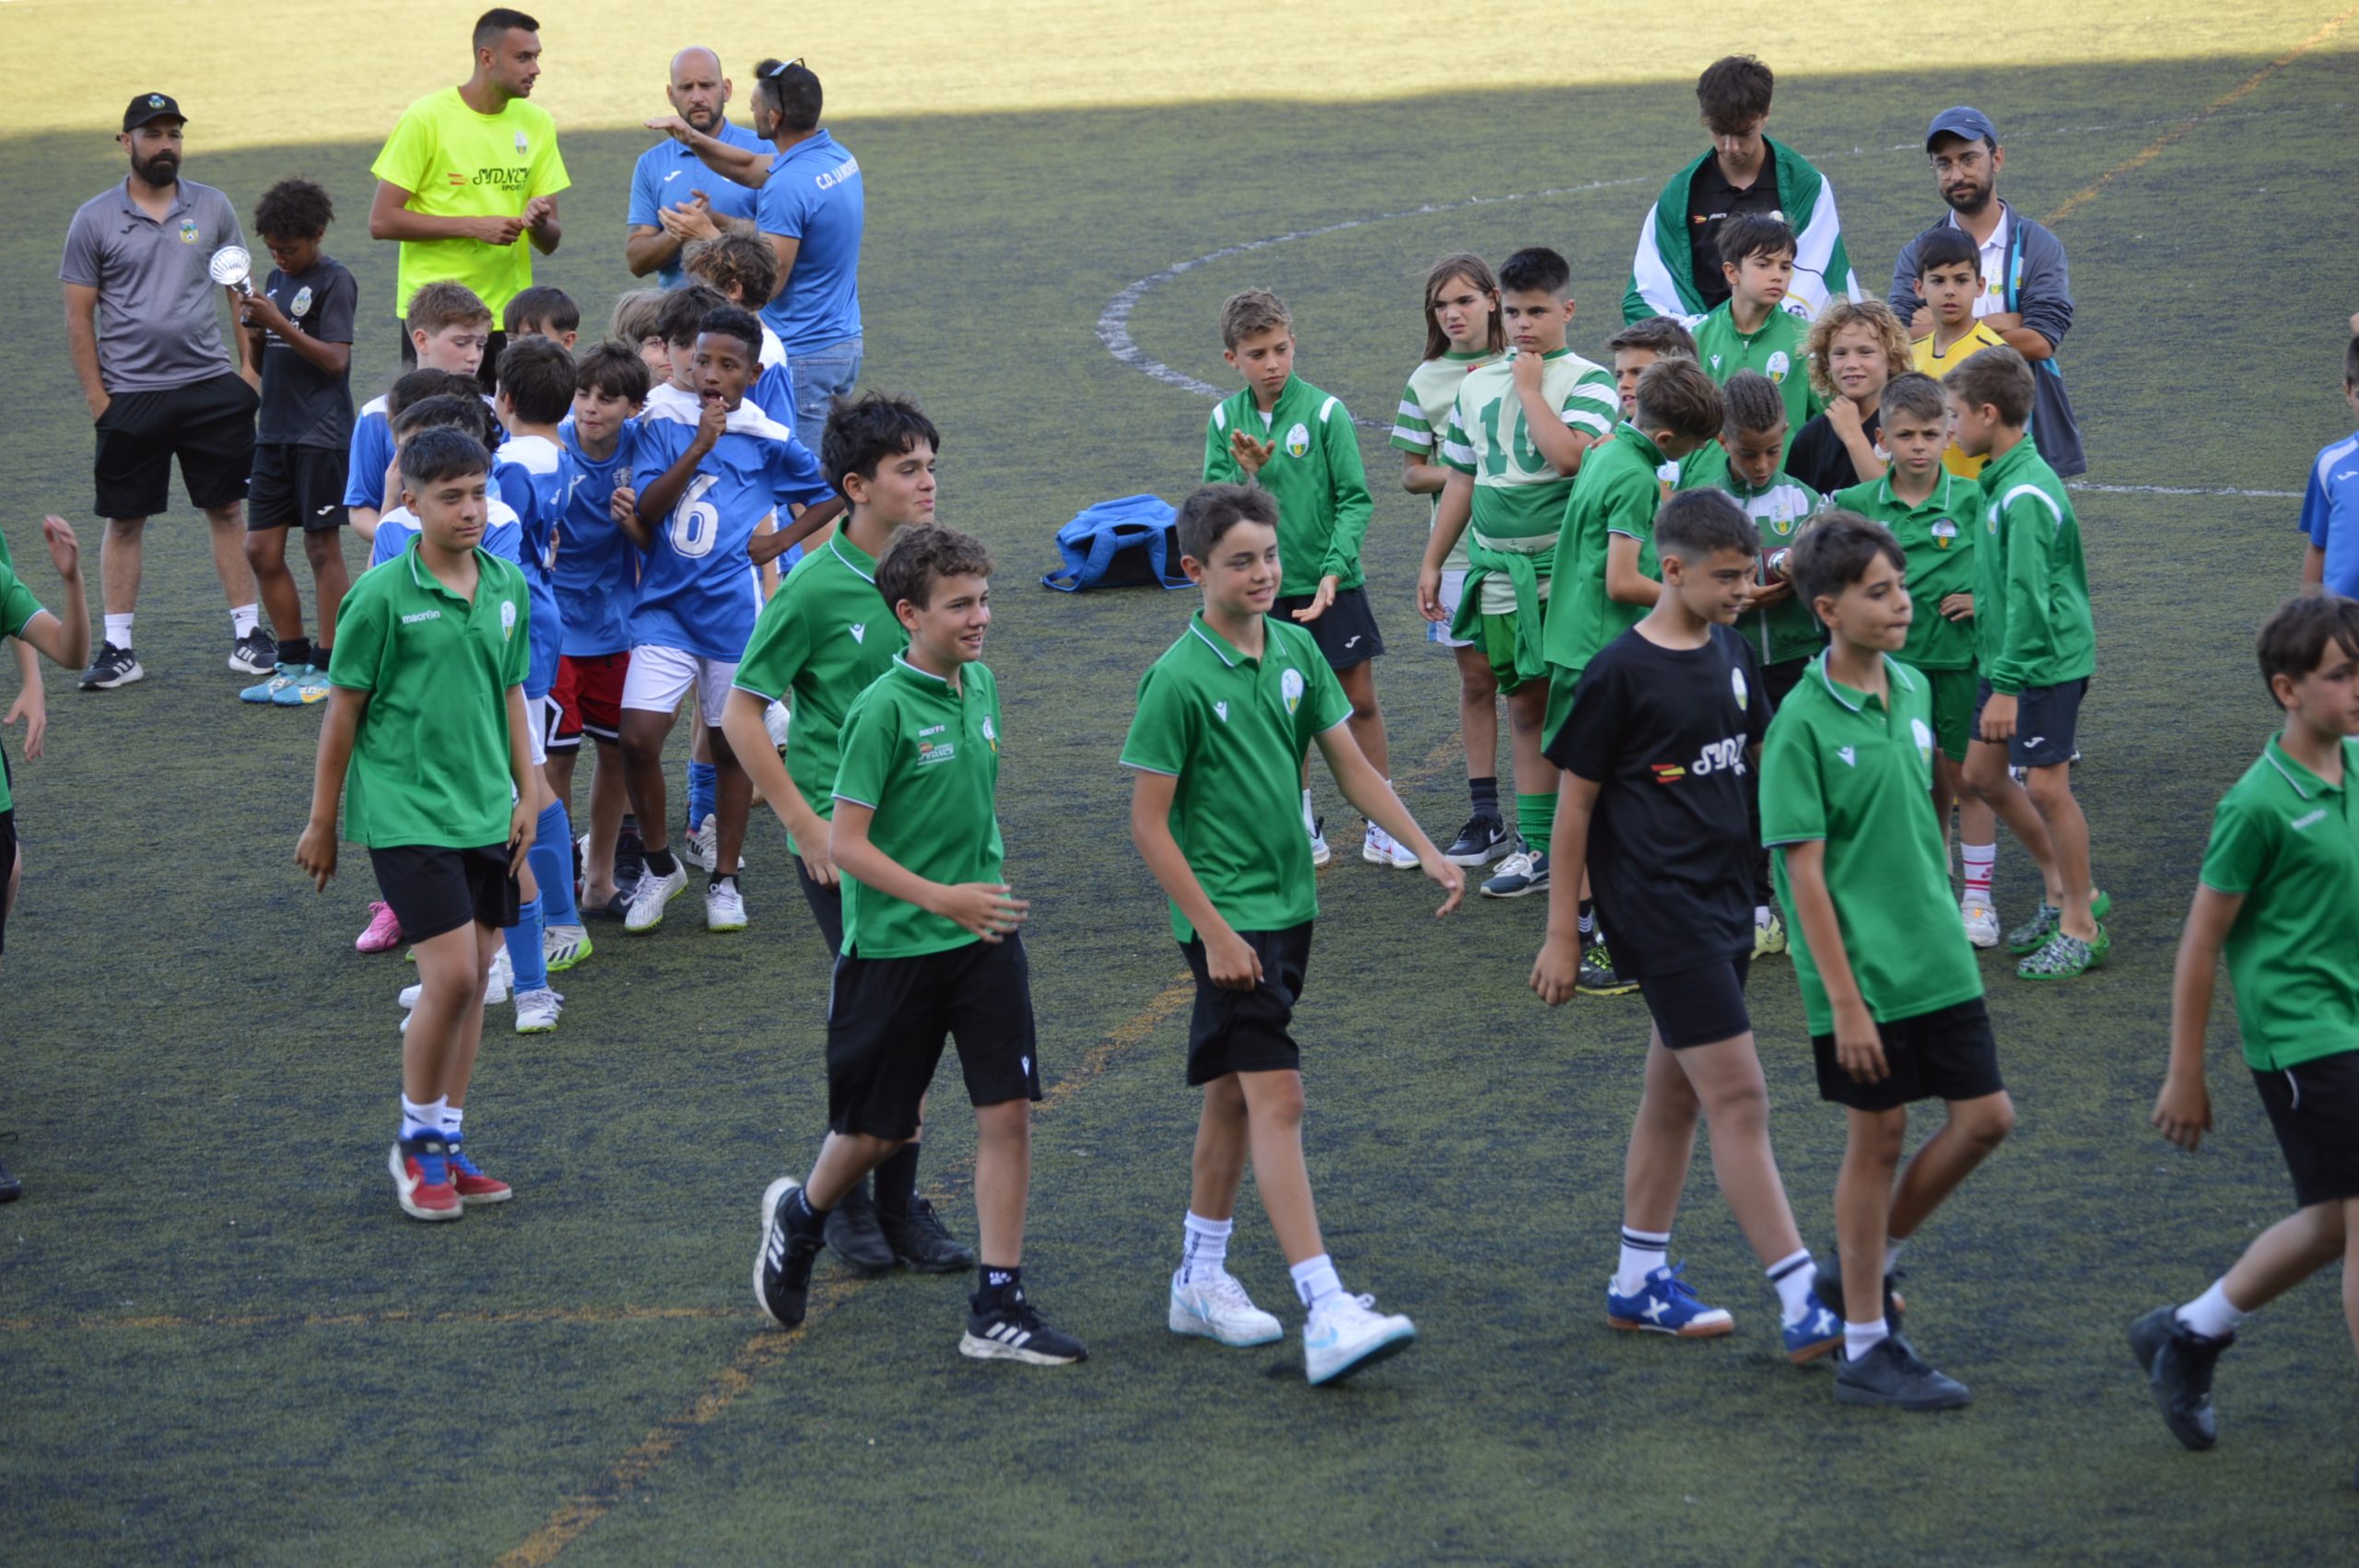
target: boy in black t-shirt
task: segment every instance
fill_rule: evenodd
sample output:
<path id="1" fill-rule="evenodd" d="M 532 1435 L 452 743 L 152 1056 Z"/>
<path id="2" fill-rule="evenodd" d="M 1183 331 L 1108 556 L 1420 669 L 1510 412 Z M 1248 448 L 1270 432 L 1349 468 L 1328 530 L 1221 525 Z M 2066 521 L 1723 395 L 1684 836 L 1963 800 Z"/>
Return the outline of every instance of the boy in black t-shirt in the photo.
<path id="1" fill-rule="evenodd" d="M 1586 668 L 1547 755 L 1564 770 L 1553 837 L 1549 931 L 1530 983 L 1551 1007 L 1573 995 L 1581 958 L 1577 893 L 1585 863 L 1621 968 L 1636 976 L 1653 1019 L 1642 1097 L 1626 1161 L 1621 1259 L 1606 1297 L 1612 1327 L 1698 1338 L 1732 1332 L 1731 1315 L 1700 1301 L 1667 1260 L 1670 1227 L 1686 1176 L 1699 1113 L 1709 1125 L 1715 1172 L 1724 1196 L 1780 1297 L 1785 1351 L 1799 1364 L 1842 1343 L 1842 1323 L 1814 1295 L 1815 1268 L 1798 1234 L 1768 1141 L 1766 1094 L 1743 990 L 1755 943 L 1747 781 L 1769 719 L 1756 659 L 1731 625 L 1751 599 L 1759 532 L 1727 494 L 1701 489 L 1674 496 L 1658 513 L 1653 532 L 1664 590 L 1648 616 L 1605 647 Z"/>
<path id="2" fill-rule="evenodd" d="M 311 181 L 288 179 L 268 189 L 257 203 L 253 224 L 276 264 L 263 287 L 241 302 L 241 324 L 250 342 L 245 362 L 260 367 L 256 442 L 249 486 L 246 553 L 277 644 L 276 672 L 264 681 L 241 692 L 241 701 L 295 707 L 325 701 L 336 613 L 351 582 L 342 550 L 348 452 L 355 415 L 348 380 L 358 287 L 350 272 L 321 251 L 324 232 L 334 216 L 327 192 Z M 313 578 L 320 634 L 315 643 L 305 636 L 300 600 L 285 558 L 288 527 L 300 528 Z"/>

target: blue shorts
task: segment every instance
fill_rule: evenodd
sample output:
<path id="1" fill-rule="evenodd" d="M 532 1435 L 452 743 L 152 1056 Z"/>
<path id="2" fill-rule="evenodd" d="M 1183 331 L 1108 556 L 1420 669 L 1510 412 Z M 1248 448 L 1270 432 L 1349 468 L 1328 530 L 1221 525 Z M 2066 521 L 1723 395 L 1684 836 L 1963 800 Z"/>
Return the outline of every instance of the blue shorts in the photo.
<path id="1" fill-rule="evenodd" d="M 2076 750 L 2077 715 L 2090 683 L 2087 677 L 2054 685 L 2025 688 L 2019 693 L 2015 731 L 2007 742 L 2010 766 L 2022 768 L 2068 765 Z M 1980 739 L 1983 708 L 1994 693 L 1986 679 L 1978 685 L 1970 736 Z"/>

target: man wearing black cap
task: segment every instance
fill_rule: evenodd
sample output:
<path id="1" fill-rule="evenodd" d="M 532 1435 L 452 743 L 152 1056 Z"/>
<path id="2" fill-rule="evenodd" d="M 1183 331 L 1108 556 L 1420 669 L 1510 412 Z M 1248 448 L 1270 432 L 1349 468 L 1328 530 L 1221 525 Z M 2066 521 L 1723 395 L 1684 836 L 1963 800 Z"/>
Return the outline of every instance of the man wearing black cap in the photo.
<path id="1" fill-rule="evenodd" d="M 171 461 L 177 455 L 188 498 L 207 516 L 216 568 L 232 608 L 231 670 L 259 675 L 273 669 L 276 644 L 258 622 L 255 587 L 244 556 L 243 500 L 254 447 L 257 392 L 246 379 L 241 334 L 233 366 L 220 329 L 217 287 L 207 269 L 217 250 L 244 243 L 236 212 L 220 190 L 180 179 L 185 117 L 169 95 L 147 92 L 130 101 L 119 139 L 131 159 L 126 181 L 84 204 L 71 221 L 61 265 L 69 352 L 97 428 L 96 512 L 107 521 L 100 568 L 106 635 L 80 683 L 84 690 L 112 689 L 145 675 L 132 650 L 132 622 L 142 578 L 145 522 L 168 505 Z"/>
<path id="2" fill-rule="evenodd" d="M 1984 293 L 1975 308 L 1978 319 L 2018 351 L 2034 367 L 2036 397 L 2030 433 L 2041 456 L 2060 477 L 2083 474 L 2087 466 L 2056 353 L 2073 319 L 2066 252 L 2052 232 L 1995 196 L 1995 185 L 2005 158 L 1990 121 L 1978 109 L 1959 105 L 1936 115 L 1927 132 L 1927 150 L 1940 193 L 1951 210 L 1942 225 L 1966 231 L 1980 249 Z M 1912 240 L 1898 254 L 1887 302 L 1917 338 L 1933 331 L 1932 316 L 1918 292 L 1918 240 Z"/>

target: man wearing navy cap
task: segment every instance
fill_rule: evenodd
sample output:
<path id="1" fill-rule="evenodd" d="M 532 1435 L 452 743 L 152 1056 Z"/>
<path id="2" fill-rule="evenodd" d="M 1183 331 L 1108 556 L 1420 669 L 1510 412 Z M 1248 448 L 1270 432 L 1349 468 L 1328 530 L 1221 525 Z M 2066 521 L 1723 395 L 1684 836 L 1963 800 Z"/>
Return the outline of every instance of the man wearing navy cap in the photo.
<path id="1" fill-rule="evenodd" d="M 132 649 L 132 622 L 143 574 L 145 522 L 168 506 L 171 462 L 177 457 L 188 499 L 205 513 L 216 567 L 232 610 L 231 671 L 267 674 L 276 659 L 275 640 L 258 623 L 255 586 L 244 555 L 243 501 L 253 452 L 258 394 L 244 376 L 243 334 L 233 334 L 235 363 L 221 331 L 218 310 L 228 290 L 211 281 L 208 263 L 217 249 L 245 243 L 235 210 L 221 191 L 180 178 L 185 118 L 172 97 L 151 91 L 131 100 L 118 139 L 130 157 L 127 179 L 81 205 L 69 227 L 61 266 L 69 353 L 96 427 L 96 512 L 107 521 L 100 564 L 106 634 L 81 682 L 84 690 L 111 689 L 143 678 Z"/>
<path id="2" fill-rule="evenodd" d="M 2060 477 L 2081 474 L 2087 466 L 2056 354 L 2073 319 L 2066 252 L 2050 230 L 2014 210 L 1994 193 L 2005 156 L 1990 121 L 1978 109 L 1960 105 L 1936 115 L 1927 132 L 1927 150 L 1940 193 L 1951 210 L 1942 223 L 1965 230 L 1980 247 L 1984 293 L 1976 307 L 1977 318 L 2030 361 L 2035 370 L 2035 404 L 2030 433 L 2041 456 Z M 1912 240 L 1898 254 L 1887 302 L 1917 338 L 1933 331 L 1932 316 L 1918 292 L 1918 240 Z"/>

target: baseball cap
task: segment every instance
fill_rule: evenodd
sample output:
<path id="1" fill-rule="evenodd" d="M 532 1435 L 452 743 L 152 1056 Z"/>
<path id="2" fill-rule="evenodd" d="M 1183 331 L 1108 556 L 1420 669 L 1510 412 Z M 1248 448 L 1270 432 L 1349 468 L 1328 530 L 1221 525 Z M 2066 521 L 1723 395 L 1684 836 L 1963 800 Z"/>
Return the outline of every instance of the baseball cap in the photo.
<path id="1" fill-rule="evenodd" d="M 174 119 L 185 123 L 186 118 L 174 99 L 166 94 L 150 92 L 134 98 L 124 111 L 122 128 L 125 133 L 160 119 Z"/>
<path id="2" fill-rule="evenodd" d="M 1935 138 L 1944 135 L 1953 135 L 1968 141 L 1986 139 L 1991 145 L 1996 146 L 1999 140 L 1994 127 L 1987 116 L 1975 107 L 1961 105 L 1945 110 L 1934 117 L 1926 134 L 1926 143 L 1929 148 Z"/>

